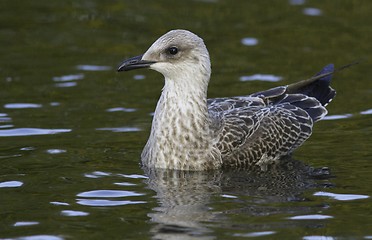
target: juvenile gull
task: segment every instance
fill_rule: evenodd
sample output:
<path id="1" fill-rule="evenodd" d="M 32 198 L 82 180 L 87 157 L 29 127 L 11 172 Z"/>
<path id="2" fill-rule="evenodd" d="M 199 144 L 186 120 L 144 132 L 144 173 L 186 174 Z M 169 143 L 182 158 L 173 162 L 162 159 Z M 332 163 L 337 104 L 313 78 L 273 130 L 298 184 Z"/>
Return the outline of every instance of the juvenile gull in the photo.
<path id="1" fill-rule="evenodd" d="M 312 131 L 313 123 L 319 120 L 327 114 L 325 107 L 335 95 L 335 90 L 330 87 L 331 75 L 334 70 L 332 63 L 314 77 L 290 85 L 278 87 L 244 96 L 207 99 L 207 89 L 211 73 L 209 53 L 202 39 L 193 33 L 186 30 L 172 30 L 162 36 L 142 55 L 128 59 L 119 66 L 118 71 L 126 71 L 139 68 L 149 68 L 161 73 L 165 79 L 165 84 L 154 114 L 150 136 L 146 145 L 141 155 L 142 163 L 145 167 L 185 170 L 207 170 L 228 167 L 248 167 L 256 165 L 265 170 L 268 165 L 291 153 L 308 139 Z"/>

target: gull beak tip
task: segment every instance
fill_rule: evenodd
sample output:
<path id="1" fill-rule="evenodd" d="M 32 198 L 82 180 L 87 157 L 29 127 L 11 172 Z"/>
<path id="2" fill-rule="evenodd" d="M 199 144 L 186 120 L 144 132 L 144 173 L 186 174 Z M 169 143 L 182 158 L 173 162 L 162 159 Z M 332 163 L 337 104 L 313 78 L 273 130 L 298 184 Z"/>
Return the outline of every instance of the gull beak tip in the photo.
<path id="1" fill-rule="evenodd" d="M 117 72 L 128 71 L 135 69 L 142 68 L 146 68 L 150 67 L 151 64 L 155 63 L 154 61 L 150 61 L 144 60 L 142 58 L 143 55 L 138 55 L 140 56 L 133 57 L 128 59 L 124 61 L 118 66 L 117 71 Z"/>

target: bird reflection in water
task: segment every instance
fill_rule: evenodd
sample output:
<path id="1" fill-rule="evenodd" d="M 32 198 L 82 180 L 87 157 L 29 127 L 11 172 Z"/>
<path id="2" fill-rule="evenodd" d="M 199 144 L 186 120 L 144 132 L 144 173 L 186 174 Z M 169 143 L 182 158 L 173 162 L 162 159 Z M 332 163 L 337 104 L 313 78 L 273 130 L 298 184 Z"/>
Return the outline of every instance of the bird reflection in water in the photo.
<path id="1" fill-rule="evenodd" d="M 309 188 L 322 187 L 328 187 L 332 185 L 329 181 L 331 175 L 328 168 L 312 168 L 299 161 L 288 158 L 279 163 L 271 165 L 266 171 L 262 171 L 258 166 L 254 166 L 249 169 L 224 169 L 217 171 L 184 171 L 164 169 L 144 169 L 146 174 L 150 178 L 146 180 L 149 188 L 155 191 L 158 204 L 148 215 L 155 224 L 152 229 L 153 239 L 214 239 L 213 225 L 226 221 L 226 226 L 221 227 L 229 227 L 229 215 L 238 213 L 250 216 L 264 216 L 276 214 L 303 214 L 316 211 L 314 207 L 302 206 L 274 206 L 269 204 L 303 201 L 302 193 Z M 225 200 L 235 201 L 234 208 L 223 212 L 213 207 L 217 204 L 224 204 Z M 281 224 L 294 224 L 294 223 L 275 223 L 276 228 Z M 256 226 L 245 226 L 253 231 Z M 229 199 L 223 196 L 232 197 Z"/>

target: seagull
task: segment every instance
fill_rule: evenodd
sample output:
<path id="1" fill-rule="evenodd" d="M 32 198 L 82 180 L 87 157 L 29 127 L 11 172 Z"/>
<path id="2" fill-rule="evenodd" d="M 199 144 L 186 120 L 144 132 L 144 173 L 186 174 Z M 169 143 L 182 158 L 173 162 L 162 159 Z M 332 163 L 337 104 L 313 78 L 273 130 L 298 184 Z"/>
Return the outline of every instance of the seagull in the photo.
<path id="1" fill-rule="evenodd" d="M 156 40 L 144 54 L 123 61 L 118 68 L 119 72 L 142 68 L 149 68 L 162 74 L 166 80 L 153 117 L 150 135 L 141 155 L 142 166 L 147 168 L 202 171 L 225 168 L 247 168 L 255 166 L 264 171 L 271 165 L 288 156 L 308 139 L 312 132 L 313 124 L 323 118 L 327 113 L 325 106 L 332 100 L 336 93 L 330 86 L 331 79 L 334 68 L 333 64 L 329 64 L 313 77 L 293 84 L 278 87 L 244 96 L 227 97 L 207 99 L 207 89 L 211 74 L 211 66 L 209 53 L 202 38 L 187 30 L 171 30 Z"/>

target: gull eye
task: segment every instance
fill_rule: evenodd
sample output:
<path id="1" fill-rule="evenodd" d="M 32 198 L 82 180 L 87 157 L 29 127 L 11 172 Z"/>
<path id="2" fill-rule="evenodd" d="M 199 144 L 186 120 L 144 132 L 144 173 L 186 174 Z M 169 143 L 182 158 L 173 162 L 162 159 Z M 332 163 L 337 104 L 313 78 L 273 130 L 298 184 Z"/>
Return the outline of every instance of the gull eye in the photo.
<path id="1" fill-rule="evenodd" d="M 167 52 L 172 55 L 176 55 L 178 52 L 178 48 L 176 47 L 171 47 L 167 49 Z"/>

